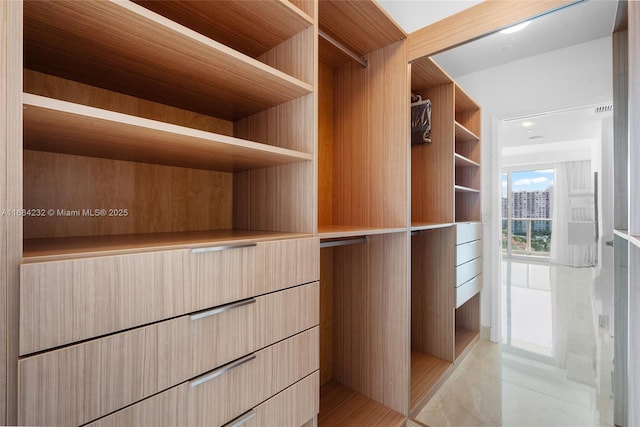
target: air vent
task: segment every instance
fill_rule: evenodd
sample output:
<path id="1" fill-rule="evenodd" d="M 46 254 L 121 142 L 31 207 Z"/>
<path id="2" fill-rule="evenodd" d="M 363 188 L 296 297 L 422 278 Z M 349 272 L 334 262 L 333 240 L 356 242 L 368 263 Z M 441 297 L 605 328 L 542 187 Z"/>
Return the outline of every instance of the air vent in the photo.
<path id="1" fill-rule="evenodd" d="M 611 104 L 605 104 L 607 105 L 602 105 L 595 108 L 595 113 L 599 113 L 612 112 L 613 110 L 613 105 Z"/>

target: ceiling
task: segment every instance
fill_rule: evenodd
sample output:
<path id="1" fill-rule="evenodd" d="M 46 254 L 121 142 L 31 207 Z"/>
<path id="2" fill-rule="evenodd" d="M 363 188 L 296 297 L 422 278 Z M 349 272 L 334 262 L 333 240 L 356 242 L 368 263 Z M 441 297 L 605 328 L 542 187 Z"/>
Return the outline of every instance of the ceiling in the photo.
<path id="1" fill-rule="evenodd" d="M 612 117 L 612 110 L 601 112 L 596 112 L 596 108 L 601 106 L 588 107 L 569 110 L 505 121 L 502 124 L 502 139 L 503 147 L 513 147 L 529 145 L 545 144 L 576 140 L 587 140 L 599 136 L 601 119 Z"/>
<path id="2" fill-rule="evenodd" d="M 434 56 L 437 63 L 454 78 L 529 57 L 610 36 L 613 28 L 618 0 L 586 0 L 532 20 L 526 28 L 513 34 L 496 33 Z M 551 113 L 503 122 L 501 139 L 503 144 L 503 155 L 547 153 L 545 159 L 561 151 L 576 151 L 579 147 L 587 148 L 587 142 L 600 137 L 602 119 L 612 115 L 611 111 L 596 113 L 595 106 Z M 412 32 L 422 27 L 472 6 L 480 2 L 455 0 L 443 1 L 419 0 L 378 1 L 406 32 Z M 522 126 L 523 121 L 529 121 L 534 124 L 527 129 Z"/>
<path id="3" fill-rule="evenodd" d="M 477 71 L 547 52 L 609 36 L 611 35 L 617 6 L 617 0 L 586 0 L 535 19 L 524 29 L 516 33 L 510 34 L 496 33 L 434 56 L 437 63 L 454 78 Z M 378 2 L 404 30 L 409 33 L 427 25 L 479 3 L 479 1 L 459 0 L 438 1 L 426 0 L 385 0 Z"/>

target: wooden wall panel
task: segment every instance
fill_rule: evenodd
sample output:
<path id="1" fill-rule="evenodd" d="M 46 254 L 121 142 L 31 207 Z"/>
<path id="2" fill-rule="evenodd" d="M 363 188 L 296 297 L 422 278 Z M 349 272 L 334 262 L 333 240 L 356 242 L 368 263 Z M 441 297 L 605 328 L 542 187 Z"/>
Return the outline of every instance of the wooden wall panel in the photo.
<path id="1" fill-rule="evenodd" d="M 331 68 L 320 61 L 319 65 L 318 98 L 318 223 L 320 226 L 333 224 L 333 166 L 334 162 L 333 151 L 333 72 Z"/>
<path id="2" fill-rule="evenodd" d="M 30 70 L 24 69 L 24 92 L 29 93 L 117 112 L 164 122 L 229 136 L 233 136 L 233 122 L 157 103 L 77 82 Z"/>
<path id="3" fill-rule="evenodd" d="M 310 0 L 287 0 L 311 17 L 314 18 L 317 14 L 317 2 Z"/>
<path id="4" fill-rule="evenodd" d="M 334 280 L 333 257 L 333 249 L 329 248 L 325 248 L 320 250 L 320 319 L 320 384 L 323 385 L 329 382 L 333 377 L 333 307 L 334 301 L 333 292 Z"/>
<path id="5" fill-rule="evenodd" d="M 426 230 L 411 238 L 411 350 L 429 354 L 453 363 L 454 356 L 455 264 L 455 233 L 452 227 L 438 229 Z"/>
<path id="6" fill-rule="evenodd" d="M 313 84 L 314 80 L 314 63 L 315 57 L 313 54 L 314 38 L 315 30 L 312 26 L 270 50 L 257 58 L 259 60 L 274 68 L 286 73 L 298 79 L 308 83 Z"/>
<path id="7" fill-rule="evenodd" d="M 407 415 L 409 400 L 408 356 L 406 352 L 409 348 L 409 326 L 407 316 L 408 305 L 407 248 L 407 233 L 396 233 L 383 235 L 370 236 L 368 243 L 333 248 L 334 278 L 333 301 L 333 376 L 337 381 L 402 414 Z"/>
<path id="8" fill-rule="evenodd" d="M 481 221 L 481 198 L 479 193 L 455 192 L 455 222 L 477 221 Z"/>
<path id="9" fill-rule="evenodd" d="M 0 104 L 0 181 L 0 209 L 22 209 L 22 33 L 22 2 L 6 1 L 0 4 Z M 17 375 L 18 331 L 19 265 L 22 255 L 22 216 L 2 215 L 0 219 L 0 324 L 0 424 L 13 425 L 17 423 Z"/>
<path id="10" fill-rule="evenodd" d="M 334 223 L 344 225 L 359 225 L 373 227 L 406 227 L 406 204 L 407 182 L 406 178 L 407 156 L 408 90 L 405 42 L 399 42 L 367 55 L 369 67 L 365 69 L 359 64 L 352 61 L 334 69 L 333 109 L 334 133 L 334 174 L 333 201 Z"/>
<path id="11" fill-rule="evenodd" d="M 463 329 L 475 332 L 480 331 L 480 294 L 478 294 L 470 299 L 458 309 L 457 309 L 455 314 L 456 318 L 456 329 Z"/>
<path id="12" fill-rule="evenodd" d="M 25 238 L 76 236 L 228 229 L 232 227 L 233 174 L 227 173 L 183 168 L 24 150 L 25 169 L 24 184 L 25 209 L 56 209 L 56 215 L 43 217 L 24 217 Z M 64 217 L 57 214 L 57 209 L 121 209 L 128 209 L 128 215 L 121 217 L 94 217 L 84 216 Z"/>
<path id="13" fill-rule="evenodd" d="M 507 2 L 500 0 L 487 0 L 433 24 L 409 34 L 408 39 L 408 60 L 412 62 L 423 57 L 429 56 L 476 39 L 502 29 L 515 23 L 521 22 L 576 2 L 576 0 L 522 0 L 515 2 Z"/>
<path id="14" fill-rule="evenodd" d="M 234 177 L 233 223 L 235 228 L 244 229 L 308 233 L 314 233 L 315 215 L 315 203 L 314 166 L 312 162 L 305 162 L 236 173 Z"/>
<path id="15" fill-rule="evenodd" d="M 442 223 L 449 223 L 454 221 L 454 201 L 453 197 L 454 179 L 454 84 L 450 83 L 426 90 L 420 93 L 423 99 L 431 99 L 432 105 L 432 127 L 431 136 L 432 142 L 428 144 L 415 145 L 411 147 L 411 221 Z"/>

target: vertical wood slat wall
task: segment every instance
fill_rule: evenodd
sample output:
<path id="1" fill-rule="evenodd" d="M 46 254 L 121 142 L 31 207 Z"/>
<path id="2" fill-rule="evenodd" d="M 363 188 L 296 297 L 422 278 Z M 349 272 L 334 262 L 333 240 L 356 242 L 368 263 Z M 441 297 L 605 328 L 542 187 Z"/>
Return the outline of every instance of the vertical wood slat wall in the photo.
<path id="1" fill-rule="evenodd" d="M 0 204 L 2 209 L 18 209 L 22 207 L 22 108 L 21 104 L 22 88 L 22 6 L 20 2 L 3 2 L 0 7 L 0 98 L 4 102 L 0 114 L 0 173 L 2 184 L 0 190 Z M 19 314 L 16 303 L 19 293 L 19 265 L 22 254 L 22 217 L 14 215 L 4 215 L 0 220 L 0 310 L 3 316 L 0 335 L 0 424 L 15 424 L 17 417 L 17 374 L 18 332 L 16 327 Z"/>

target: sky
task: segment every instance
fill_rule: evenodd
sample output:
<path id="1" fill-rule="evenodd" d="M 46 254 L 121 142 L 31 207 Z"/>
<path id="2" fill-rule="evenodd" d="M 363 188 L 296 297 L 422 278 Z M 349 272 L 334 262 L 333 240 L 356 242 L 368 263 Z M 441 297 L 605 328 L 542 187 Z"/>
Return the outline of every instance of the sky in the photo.
<path id="1" fill-rule="evenodd" d="M 519 172 L 513 172 L 512 174 L 513 184 L 512 191 L 543 191 L 554 184 L 554 169 L 548 169 L 546 170 L 529 171 Z M 503 175 L 502 187 L 506 190 L 506 175 Z"/>

